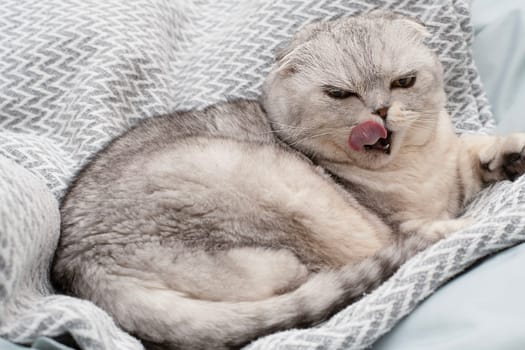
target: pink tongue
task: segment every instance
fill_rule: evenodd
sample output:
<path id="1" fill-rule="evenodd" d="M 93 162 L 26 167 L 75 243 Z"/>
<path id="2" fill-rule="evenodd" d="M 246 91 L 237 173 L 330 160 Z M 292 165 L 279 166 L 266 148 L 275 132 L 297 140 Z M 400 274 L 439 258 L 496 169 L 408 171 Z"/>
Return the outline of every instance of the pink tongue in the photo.
<path id="1" fill-rule="evenodd" d="M 376 143 L 380 138 L 387 138 L 387 132 L 383 125 L 377 122 L 369 120 L 360 124 L 353 128 L 350 134 L 349 139 L 349 144 L 351 148 L 357 151 L 361 151 L 365 145 L 372 145 Z"/>

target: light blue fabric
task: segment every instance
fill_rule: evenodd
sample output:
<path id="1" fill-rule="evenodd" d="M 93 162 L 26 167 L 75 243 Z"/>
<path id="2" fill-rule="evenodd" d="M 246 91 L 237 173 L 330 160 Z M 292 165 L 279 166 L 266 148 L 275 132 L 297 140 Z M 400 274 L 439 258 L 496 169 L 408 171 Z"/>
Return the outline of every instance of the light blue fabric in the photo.
<path id="1" fill-rule="evenodd" d="M 5 350 L 26 350 L 28 349 L 21 346 L 17 345 L 16 345 L 5 340 L 1 338 L 0 339 L 0 349 Z"/>
<path id="2" fill-rule="evenodd" d="M 525 265 L 525 245 L 523 244 L 492 257 L 449 283 L 440 289 L 373 346 L 373 350 L 520 350 L 525 349 L 525 302 L 522 297 L 525 293 L 525 279 L 523 273 Z M 473 0 L 472 5 L 472 20 L 475 28 L 474 55 L 478 67 L 496 118 L 498 122 L 497 131 L 502 134 L 517 131 L 525 131 L 525 0 Z"/>
<path id="3" fill-rule="evenodd" d="M 374 345 L 372 350 L 523 350 L 525 346 L 525 304 L 523 297 L 525 290 L 523 271 L 525 264 L 525 243 L 496 255 L 444 286 L 417 308 L 414 312 Z"/>
<path id="4" fill-rule="evenodd" d="M 0 349 L 3 350 L 74 350 L 69 347 L 59 343 L 52 339 L 45 337 L 40 337 L 35 340 L 30 348 L 19 345 L 9 342 L 4 339 L 0 338 Z"/>
<path id="5" fill-rule="evenodd" d="M 503 133 L 525 130 L 525 0 L 473 0 L 472 5 L 472 21 L 475 28 L 474 57 L 487 92 L 495 117 L 498 122 L 498 132 Z"/>

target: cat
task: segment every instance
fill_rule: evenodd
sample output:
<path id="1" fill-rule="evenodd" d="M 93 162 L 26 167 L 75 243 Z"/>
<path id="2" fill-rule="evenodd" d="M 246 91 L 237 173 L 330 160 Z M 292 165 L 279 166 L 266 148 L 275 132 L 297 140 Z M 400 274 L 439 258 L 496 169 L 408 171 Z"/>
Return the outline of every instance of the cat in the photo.
<path id="1" fill-rule="evenodd" d="M 397 14 L 380 12 L 306 25 L 279 54 L 265 82 L 261 101 L 231 101 L 198 111 L 180 112 L 143 121 L 102 149 L 76 176 L 61 204 L 62 225 L 61 236 L 52 268 L 52 282 L 63 292 L 93 301 L 109 313 L 122 328 L 142 339 L 147 348 L 180 349 L 238 348 L 263 335 L 288 328 L 309 326 L 319 323 L 380 285 L 414 254 L 471 223 L 472 218 L 458 217 L 471 198 L 490 182 L 516 178 L 525 172 L 525 133 L 503 137 L 475 135 L 456 136 L 446 109 L 442 67 L 434 53 L 423 43 L 429 32 L 416 20 Z"/>

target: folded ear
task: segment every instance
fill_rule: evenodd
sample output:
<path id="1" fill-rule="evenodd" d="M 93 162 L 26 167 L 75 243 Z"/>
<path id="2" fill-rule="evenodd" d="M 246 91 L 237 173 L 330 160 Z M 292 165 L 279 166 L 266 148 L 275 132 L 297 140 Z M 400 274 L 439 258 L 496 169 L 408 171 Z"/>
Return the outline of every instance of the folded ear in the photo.
<path id="1" fill-rule="evenodd" d="M 422 38 L 426 38 L 431 36 L 430 32 L 428 30 L 425 26 L 419 19 L 406 16 L 401 16 L 403 17 L 396 20 L 400 21 L 407 26 L 415 31 L 419 34 L 420 34 Z"/>
<path id="2" fill-rule="evenodd" d="M 325 23 L 321 22 L 314 22 L 305 25 L 297 32 L 289 42 L 282 47 L 277 49 L 275 58 L 277 62 L 281 62 L 283 60 L 300 46 L 316 37 L 323 27 Z"/>

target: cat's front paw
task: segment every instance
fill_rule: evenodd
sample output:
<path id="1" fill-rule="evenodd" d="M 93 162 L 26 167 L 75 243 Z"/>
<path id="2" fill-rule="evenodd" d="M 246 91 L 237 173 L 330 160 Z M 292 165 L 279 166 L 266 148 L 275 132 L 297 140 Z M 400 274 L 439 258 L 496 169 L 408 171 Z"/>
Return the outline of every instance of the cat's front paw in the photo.
<path id="1" fill-rule="evenodd" d="M 525 173 L 525 148 L 519 152 L 507 153 L 504 157 L 502 168 L 506 176 L 509 180 L 513 181 L 520 176 Z"/>
<path id="2" fill-rule="evenodd" d="M 516 133 L 499 139 L 490 147 L 484 150 L 480 155 L 480 165 L 482 172 L 483 179 L 486 181 L 497 181 L 507 179 L 513 181 L 520 176 L 525 173 L 525 133 Z"/>

